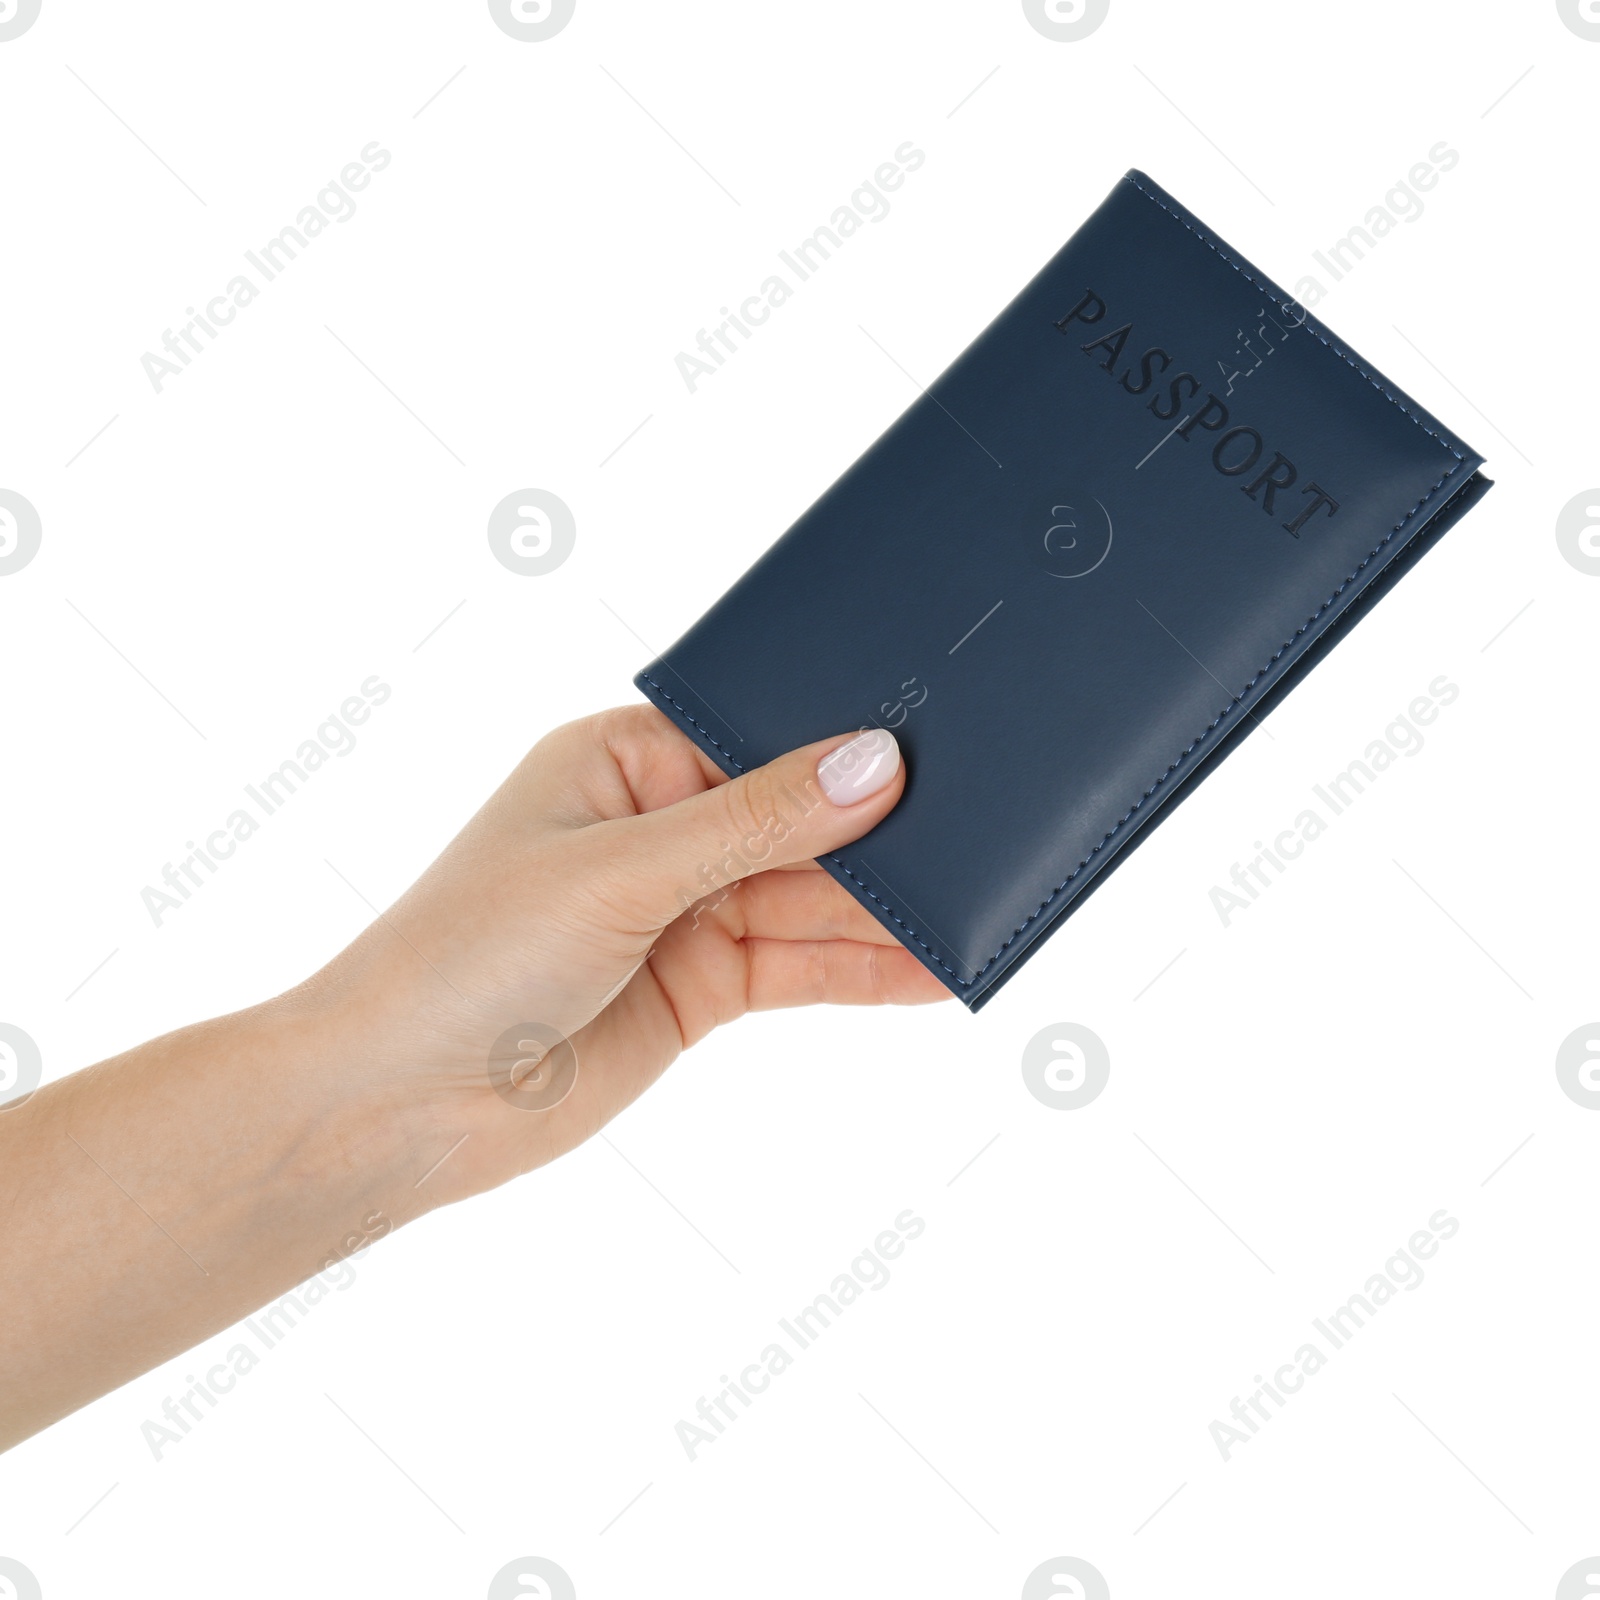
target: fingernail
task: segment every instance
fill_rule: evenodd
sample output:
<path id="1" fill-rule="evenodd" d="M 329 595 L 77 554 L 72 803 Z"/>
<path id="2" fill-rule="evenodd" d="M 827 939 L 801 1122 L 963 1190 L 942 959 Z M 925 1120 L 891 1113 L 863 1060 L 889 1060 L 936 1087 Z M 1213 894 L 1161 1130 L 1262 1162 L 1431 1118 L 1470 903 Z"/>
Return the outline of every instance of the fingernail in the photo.
<path id="1" fill-rule="evenodd" d="M 818 781 L 826 797 L 836 806 L 847 807 L 876 794 L 892 781 L 900 767 L 900 752 L 894 736 L 881 728 L 860 735 L 824 757 L 817 768 Z"/>

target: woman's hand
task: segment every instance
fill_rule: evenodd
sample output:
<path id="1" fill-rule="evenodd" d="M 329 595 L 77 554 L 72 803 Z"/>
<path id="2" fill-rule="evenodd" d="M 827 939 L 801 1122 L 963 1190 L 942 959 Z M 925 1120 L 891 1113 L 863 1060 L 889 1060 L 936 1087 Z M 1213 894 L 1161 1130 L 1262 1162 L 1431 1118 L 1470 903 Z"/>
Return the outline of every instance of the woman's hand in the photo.
<path id="1" fill-rule="evenodd" d="M 893 736 L 883 731 L 819 742 L 730 781 L 659 712 L 644 706 L 615 710 L 563 727 L 542 740 L 415 886 L 307 987 L 357 1023 L 371 1085 L 415 1131 L 414 1140 L 444 1149 L 469 1136 L 436 1179 L 435 1201 L 482 1190 L 563 1153 L 594 1133 L 654 1081 L 684 1048 L 748 1011 L 811 1004 L 921 1003 L 947 998 L 949 992 L 812 859 L 843 847 L 878 823 L 901 798 L 905 777 Z"/>
<path id="2" fill-rule="evenodd" d="M 897 803 L 905 782 L 895 741 L 885 732 L 822 741 L 729 782 L 657 711 L 617 710 L 560 729 L 539 744 L 412 889 L 313 979 L 273 1001 L 178 1031 L 51 1084 L 0 1113 L 0 1279 L 7 1291 L 0 1331 L 0 1450 L 194 1344 L 423 1211 L 498 1184 L 575 1147 L 641 1093 L 685 1047 L 748 1010 L 813 1003 L 916 1003 L 944 998 L 947 991 L 812 860 L 865 834 Z"/>

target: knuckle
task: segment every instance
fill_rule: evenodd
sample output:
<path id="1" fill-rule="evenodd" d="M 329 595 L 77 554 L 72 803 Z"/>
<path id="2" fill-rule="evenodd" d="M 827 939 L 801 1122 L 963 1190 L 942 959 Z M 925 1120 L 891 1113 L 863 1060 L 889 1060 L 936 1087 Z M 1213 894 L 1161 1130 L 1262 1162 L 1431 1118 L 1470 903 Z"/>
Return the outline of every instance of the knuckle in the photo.
<path id="1" fill-rule="evenodd" d="M 886 967 L 883 948 L 874 944 L 867 946 L 866 967 L 866 988 L 869 1002 L 876 1005 L 888 1004 L 892 998 L 890 977 Z"/>
<path id="2" fill-rule="evenodd" d="M 536 742 L 529 753 L 530 758 L 548 761 L 561 761 L 587 750 L 595 743 L 599 729 L 608 713 L 603 712 L 559 725 L 546 733 Z"/>
<path id="3" fill-rule="evenodd" d="M 771 852 L 777 823 L 779 794 L 778 788 L 770 769 L 758 768 L 725 786 L 725 814 L 731 833 L 730 843 L 747 858 L 758 862 Z"/>
<path id="4" fill-rule="evenodd" d="M 806 1004 L 822 1004 L 828 1000 L 830 992 L 830 963 L 831 941 L 812 941 L 806 952 L 806 975 L 802 988 Z"/>
<path id="5" fill-rule="evenodd" d="M 845 937 L 850 930 L 851 912 L 856 904 L 834 879 L 823 873 L 805 874 L 807 882 L 806 891 L 810 897 L 812 917 L 823 938 L 834 939 Z"/>

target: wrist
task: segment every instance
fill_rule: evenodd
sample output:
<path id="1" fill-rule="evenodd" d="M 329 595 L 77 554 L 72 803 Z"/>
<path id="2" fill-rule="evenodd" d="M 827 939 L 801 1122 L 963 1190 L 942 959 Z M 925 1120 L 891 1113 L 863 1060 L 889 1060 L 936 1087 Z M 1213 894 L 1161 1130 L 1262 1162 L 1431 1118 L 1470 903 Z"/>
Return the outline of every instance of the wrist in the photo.
<path id="1" fill-rule="evenodd" d="M 430 1208 L 416 1181 L 437 1158 L 426 1115 L 405 1060 L 386 1047 L 380 1023 L 354 994 L 327 993 L 308 986 L 221 1020 L 231 1035 L 230 1050 L 240 1063 L 258 1062 L 271 1091 L 256 1107 L 267 1123 L 262 1131 L 270 1148 L 276 1204 L 295 1206 L 294 1196 L 314 1197 L 316 1213 L 333 1227 L 328 1247 L 350 1232 L 361 1233 L 363 1220 L 376 1210 L 394 1228 Z"/>

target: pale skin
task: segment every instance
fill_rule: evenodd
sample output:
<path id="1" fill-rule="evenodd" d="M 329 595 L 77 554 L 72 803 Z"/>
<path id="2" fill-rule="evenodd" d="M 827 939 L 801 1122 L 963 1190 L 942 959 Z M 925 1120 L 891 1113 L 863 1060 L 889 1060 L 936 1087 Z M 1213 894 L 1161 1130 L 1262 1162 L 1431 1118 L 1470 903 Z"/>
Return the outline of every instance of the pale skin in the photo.
<path id="1" fill-rule="evenodd" d="M 814 861 L 873 828 L 902 796 L 903 768 L 865 798 L 828 799 L 816 769 L 849 735 L 810 745 L 731 782 L 654 708 L 615 709 L 559 729 L 540 742 L 402 899 L 313 977 L 275 1000 L 182 1029 L 55 1082 L 0 1114 L 0 1450 L 10 1446 L 277 1298 L 352 1248 L 376 1215 L 395 1227 L 552 1161 L 592 1136 L 654 1082 L 685 1048 L 748 1011 L 812 1004 L 921 1004 L 949 993 Z M 488 1060 L 497 1039 L 533 1022 L 567 1037 L 578 1066 L 569 1093 L 548 1109 L 515 1105 L 497 1091 Z"/>

